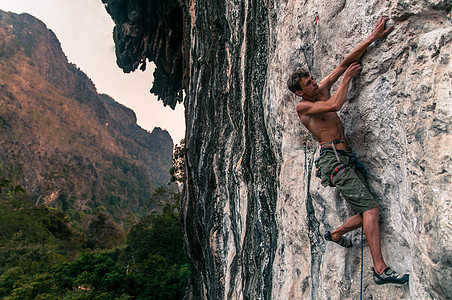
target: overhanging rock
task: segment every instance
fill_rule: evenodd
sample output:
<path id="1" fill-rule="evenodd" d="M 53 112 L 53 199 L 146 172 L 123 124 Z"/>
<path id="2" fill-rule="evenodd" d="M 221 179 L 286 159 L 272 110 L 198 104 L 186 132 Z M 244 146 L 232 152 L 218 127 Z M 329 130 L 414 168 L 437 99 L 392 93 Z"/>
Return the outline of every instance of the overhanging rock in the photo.
<path id="1" fill-rule="evenodd" d="M 182 6 L 178 0 L 157 0 L 147 1 L 125 0 L 102 0 L 108 12 L 116 24 L 113 34 L 116 47 L 117 64 L 127 73 L 138 69 L 145 70 L 147 60 L 154 62 L 156 66 L 154 73 L 154 81 L 151 92 L 157 95 L 159 99 L 163 101 L 164 105 L 168 105 L 174 109 L 176 104 L 182 102 L 183 76 L 183 23 Z"/>

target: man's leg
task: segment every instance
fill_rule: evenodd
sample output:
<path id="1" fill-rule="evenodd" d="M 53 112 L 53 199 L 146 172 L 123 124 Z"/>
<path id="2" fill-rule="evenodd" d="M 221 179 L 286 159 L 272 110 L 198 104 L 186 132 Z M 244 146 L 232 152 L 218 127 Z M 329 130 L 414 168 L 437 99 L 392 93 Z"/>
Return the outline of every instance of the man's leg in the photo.
<path id="1" fill-rule="evenodd" d="M 343 173 L 335 178 L 336 186 L 350 205 L 354 211 L 363 211 L 363 213 L 355 215 L 350 218 L 340 227 L 331 233 L 331 238 L 336 241 L 345 233 L 352 230 L 363 226 L 364 231 L 369 245 L 373 261 L 375 271 L 380 275 L 386 267 L 381 251 L 380 231 L 379 224 L 379 218 L 380 210 L 378 205 L 368 188 L 367 184 L 363 176 L 360 172 L 356 172 L 354 168 L 345 168 Z"/>
<path id="2" fill-rule="evenodd" d="M 379 216 L 380 210 L 379 205 L 373 208 L 364 212 L 363 215 L 363 227 L 371 253 L 373 261 L 374 268 L 377 274 L 381 274 L 387 267 L 384 261 L 381 250 L 381 241 L 379 223 Z"/>
<path id="3" fill-rule="evenodd" d="M 380 210 L 378 205 L 375 207 L 366 211 L 362 214 L 357 214 L 351 217 L 342 225 L 331 233 L 331 238 L 335 241 L 339 241 L 344 234 L 353 230 L 359 228 L 364 225 L 364 231 L 370 248 L 371 254 L 373 260 L 374 268 L 378 274 L 381 274 L 386 267 L 387 267 L 382 256 L 381 249 L 381 244 L 379 223 L 379 214 Z"/>
<path id="4" fill-rule="evenodd" d="M 331 238 L 335 241 L 339 241 L 342 236 L 346 233 L 355 229 L 362 227 L 363 223 L 363 218 L 361 214 L 356 214 L 351 217 L 342 225 L 331 233 Z"/>
<path id="5" fill-rule="evenodd" d="M 400 274 L 387 267 L 381 252 L 381 246 L 379 220 L 380 208 L 370 192 L 364 178 L 360 172 L 356 173 L 353 168 L 345 168 L 343 173 L 335 178 L 335 184 L 354 211 L 363 212 L 362 214 L 355 215 L 350 218 L 339 228 L 330 234 L 330 239 L 334 241 L 342 240 L 341 237 L 344 233 L 363 226 L 364 232 L 366 235 L 374 265 L 373 278 L 378 285 L 388 283 L 405 284 L 409 279 L 409 274 Z"/>

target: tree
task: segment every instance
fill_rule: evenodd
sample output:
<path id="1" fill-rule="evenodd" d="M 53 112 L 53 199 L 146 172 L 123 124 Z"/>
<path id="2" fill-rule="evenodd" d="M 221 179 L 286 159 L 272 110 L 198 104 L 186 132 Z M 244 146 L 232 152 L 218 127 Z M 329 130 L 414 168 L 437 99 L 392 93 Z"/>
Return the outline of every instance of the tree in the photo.
<path id="1" fill-rule="evenodd" d="M 127 246 L 125 250 L 125 255 L 130 273 L 139 284 L 136 289 L 140 298 L 145 299 L 181 299 L 183 298 L 190 273 L 188 261 L 184 250 L 183 233 L 179 215 L 180 207 L 180 193 L 176 193 L 162 187 L 154 191 L 150 201 L 152 203 L 156 203 L 163 206 L 144 217 L 132 228 L 127 238 Z"/>
<path id="2" fill-rule="evenodd" d="M 14 207 L 14 208 L 19 209 L 23 204 L 28 197 L 25 189 L 19 185 L 12 184 L 12 181 L 5 179 L 0 180 L 0 204 Z"/>
<path id="3" fill-rule="evenodd" d="M 162 213 L 164 210 L 173 211 L 179 214 L 181 196 L 180 192 L 175 192 L 162 186 L 156 188 L 151 196 L 147 205 L 151 208 L 151 212 L 157 212 Z"/>
<path id="4" fill-rule="evenodd" d="M 111 216 L 106 212 L 101 210 L 94 216 L 90 216 L 86 217 L 87 221 L 86 231 L 88 235 L 87 247 L 91 249 L 106 249 L 121 245 L 124 241 L 124 231 L 119 225 L 115 223 Z"/>
<path id="5" fill-rule="evenodd" d="M 80 234 L 72 229 L 69 225 L 69 220 L 63 211 L 42 206 L 35 206 L 23 188 L 4 179 L 0 184 L 0 298 L 5 299 L 58 299 L 53 292 L 56 285 L 51 271 L 54 266 L 59 264 L 78 251 L 81 243 Z"/>

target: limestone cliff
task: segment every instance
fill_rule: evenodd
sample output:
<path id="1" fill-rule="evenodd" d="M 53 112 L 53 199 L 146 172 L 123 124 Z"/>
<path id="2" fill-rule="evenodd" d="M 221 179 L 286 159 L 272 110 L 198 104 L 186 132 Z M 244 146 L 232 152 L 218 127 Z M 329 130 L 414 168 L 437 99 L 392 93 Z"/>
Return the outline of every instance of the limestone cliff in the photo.
<path id="1" fill-rule="evenodd" d="M 369 182 L 381 206 L 382 249 L 388 264 L 398 271 L 411 273 L 409 285 L 400 286 L 376 286 L 372 279 L 370 254 L 366 242 L 364 252 L 364 299 L 444 299 L 452 297 L 451 174 L 451 47 L 452 31 L 449 1 L 326 1 L 261 1 L 255 0 L 221 1 L 191 0 L 181 2 L 185 27 L 182 49 L 186 48 L 185 69 L 188 78 L 184 103 L 186 114 L 186 175 L 183 206 L 186 246 L 191 260 L 192 274 L 189 296 L 196 299 L 359 299 L 360 265 L 359 231 L 349 234 L 356 246 L 344 249 L 323 240 L 322 233 L 338 226 L 350 216 L 350 211 L 333 188 L 324 188 L 313 174 L 313 162 L 318 152 L 317 142 L 298 120 L 295 109 L 298 99 L 286 89 L 286 81 L 289 74 L 298 67 L 307 67 L 316 78 L 323 78 L 339 64 L 345 55 L 369 35 L 381 15 L 389 16 L 396 29 L 384 40 L 371 45 L 362 59 L 364 67 L 360 76 L 353 80 L 347 102 L 340 112 L 349 142 L 370 172 Z M 122 1 L 129 10 L 135 1 Z M 318 13 L 318 23 L 314 24 L 314 14 Z"/>

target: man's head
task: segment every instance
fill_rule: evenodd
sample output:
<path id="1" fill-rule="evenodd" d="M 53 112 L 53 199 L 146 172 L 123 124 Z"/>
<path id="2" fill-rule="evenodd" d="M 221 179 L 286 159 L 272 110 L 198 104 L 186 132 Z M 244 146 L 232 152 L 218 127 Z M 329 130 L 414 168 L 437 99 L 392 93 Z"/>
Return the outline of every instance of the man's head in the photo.
<path id="1" fill-rule="evenodd" d="M 287 82 L 287 87 L 288 85 L 289 90 L 293 92 L 299 96 L 304 96 L 311 97 L 316 95 L 318 90 L 318 85 L 312 77 L 309 72 L 304 69 L 300 69 L 302 70 L 295 71 L 289 78 Z"/>

